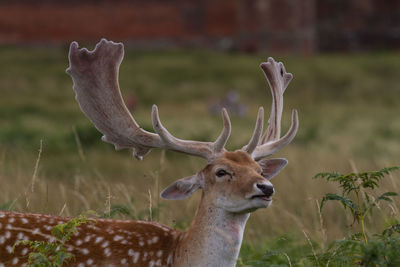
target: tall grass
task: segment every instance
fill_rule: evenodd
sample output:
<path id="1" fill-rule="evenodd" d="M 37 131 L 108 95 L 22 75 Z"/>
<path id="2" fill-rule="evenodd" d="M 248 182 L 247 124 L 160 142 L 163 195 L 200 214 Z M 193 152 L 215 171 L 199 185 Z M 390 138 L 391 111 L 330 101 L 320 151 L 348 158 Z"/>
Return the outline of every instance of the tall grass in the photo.
<path id="1" fill-rule="evenodd" d="M 74 99 L 71 79 L 63 72 L 67 66 L 66 48 L 28 48 L 1 47 L 0 53 L 0 207 L 16 210 L 73 216 L 88 210 L 95 210 L 101 214 L 111 212 L 115 207 L 125 211 L 119 217 L 159 221 L 178 228 L 188 226 L 199 199 L 198 193 L 186 201 L 165 201 L 158 198 L 160 190 L 176 179 L 192 174 L 204 166 L 204 160 L 172 152 L 153 151 L 141 162 L 135 161 L 128 151 L 115 152 L 111 145 L 100 142 L 100 135 L 80 111 Z M 295 141 L 275 156 L 288 158 L 290 164 L 273 181 L 277 192 L 272 207 L 254 213 L 247 225 L 244 248 L 263 248 L 283 243 L 281 237 L 292 244 L 299 243 L 309 252 L 309 242 L 316 242 L 322 246 L 351 232 L 352 219 L 340 212 L 338 206 L 327 204 L 323 213 L 319 214 L 318 200 L 327 192 L 336 191 L 335 186 L 311 179 L 316 172 L 335 170 L 344 173 L 356 170 L 373 170 L 388 166 L 399 165 L 400 153 L 400 119 L 398 106 L 400 91 L 400 66 L 398 53 L 379 53 L 381 54 L 321 55 L 307 58 L 290 56 L 275 58 L 285 62 L 286 69 L 295 75 L 285 94 L 283 128 L 288 129 L 290 108 L 297 108 L 300 115 L 300 129 Z M 138 108 L 133 112 L 137 121 L 146 129 L 151 130 L 150 105 L 157 102 L 163 122 L 173 134 L 186 139 L 211 140 L 217 136 L 222 124 L 220 117 L 207 113 L 208 104 L 232 89 L 237 90 L 250 112 L 244 117 L 232 117 L 233 133 L 228 145 L 228 149 L 237 149 L 249 140 L 254 124 L 257 109 L 261 104 L 269 111 L 271 99 L 267 83 L 257 65 L 267 57 L 263 54 L 251 55 L 222 53 L 206 51 L 138 51 L 128 49 L 120 72 L 123 95 L 127 98 L 135 96 L 138 100 Z M 399 218 L 399 200 L 389 205 L 382 205 L 378 211 L 366 219 L 374 229 L 383 229 L 388 213 Z M 398 191 L 400 187 L 398 174 L 394 174 L 382 185 L 382 190 Z"/>

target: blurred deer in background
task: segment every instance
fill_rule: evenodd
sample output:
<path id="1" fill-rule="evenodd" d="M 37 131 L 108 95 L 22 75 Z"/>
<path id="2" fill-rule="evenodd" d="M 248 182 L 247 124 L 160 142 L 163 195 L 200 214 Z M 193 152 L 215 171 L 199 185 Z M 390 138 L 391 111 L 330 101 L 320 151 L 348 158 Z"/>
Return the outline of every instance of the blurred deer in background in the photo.
<path id="1" fill-rule="evenodd" d="M 293 109 L 291 126 L 287 133 L 281 138 L 281 118 L 283 106 L 283 94 L 292 78 L 291 74 L 286 72 L 284 65 L 270 58 L 260 66 L 267 78 L 273 95 L 272 108 L 267 129 L 263 135 L 264 113 L 262 106 L 259 110 L 254 132 L 248 144 L 242 148 L 233 152 L 226 151 L 224 147 L 230 135 L 231 125 L 226 109 L 222 110 L 223 130 L 215 142 L 205 142 L 181 140 L 169 133 L 160 120 L 157 105 L 152 107 L 152 121 L 155 133 L 143 130 L 133 118 L 123 102 L 118 83 L 118 71 L 124 52 L 123 44 L 102 39 L 93 51 L 89 51 L 85 48 L 79 49 L 76 41 L 71 44 L 69 54 L 70 65 L 66 72 L 72 77 L 77 100 L 81 109 L 103 135 L 102 140 L 113 144 L 116 149 L 131 148 L 135 157 L 141 159 L 153 148 L 168 149 L 201 157 L 207 160 L 207 165 L 194 175 L 178 180 L 162 191 L 161 196 L 166 199 L 185 199 L 198 189 L 202 189 L 201 199 L 195 216 L 188 230 L 185 233 L 154 222 L 102 219 L 97 219 L 92 223 L 81 225 L 71 240 L 66 244 L 68 251 L 75 255 L 75 259 L 70 265 L 78 266 L 235 266 L 241 246 L 244 229 L 251 212 L 261 208 L 266 208 L 271 204 L 274 188 L 270 181 L 287 163 L 286 158 L 265 159 L 291 142 L 298 129 L 297 111 Z M 0 212 L 0 267 L 20 265 L 26 261 L 30 250 L 19 245 L 12 254 L 12 245 L 19 240 L 51 240 L 50 232 L 53 226 L 66 222 L 67 218 L 45 215 L 9 212 Z"/>

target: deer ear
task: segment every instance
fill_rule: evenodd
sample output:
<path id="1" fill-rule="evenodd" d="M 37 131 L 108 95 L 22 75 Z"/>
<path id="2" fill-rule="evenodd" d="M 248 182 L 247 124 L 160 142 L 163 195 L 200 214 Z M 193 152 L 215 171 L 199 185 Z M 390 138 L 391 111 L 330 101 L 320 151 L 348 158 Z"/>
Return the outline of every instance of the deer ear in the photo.
<path id="1" fill-rule="evenodd" d="M 200 178 L 198 174 L 195 174 L 195 175 L 183 178 L 178 180 L 166 188 L 161 192 L 161 197 L 165 199 L 171 199 L 175 200 L 184 199 L 188 197 L 200 187 L 201 187 L 201 183 Z"/>
<path id="2" fill-rule="evenodd" d="M 276 158 L 274 159 L 266 159 L 258 161 L 258 163 L 262 169 L 262 176 L 268 180 L 270 180 L 277 174 L 286 166 L 288 162 L 286 159 L 282 158 Z"/>

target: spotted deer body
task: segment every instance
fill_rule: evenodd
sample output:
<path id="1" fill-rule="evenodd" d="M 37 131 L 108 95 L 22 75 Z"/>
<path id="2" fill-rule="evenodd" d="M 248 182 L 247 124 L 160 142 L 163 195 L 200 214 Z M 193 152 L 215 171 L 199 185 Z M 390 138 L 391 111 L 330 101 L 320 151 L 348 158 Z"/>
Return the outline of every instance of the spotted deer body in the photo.
<path id="1" fill-rule="evenodd" d="M 71 239 L 65 246 L 68 252 L 72 253 L 76 258 L 67 266 L 151 266 L 171 266 L 174 254 L 174 249 L 182 233 L 163 225 L 151 222 L 122 220 L 96 219 L 78 227 L 76 232 Z M 0 266 L 19 266 L 27 262 L 29 250 L 25 245 L 18 245 L 12 254 L 13 246 L 17 240 L 34 240 L 51 242 L 55 238 L 51 234 L 51 230 L 55 225 L 66 223 L 69 218 L 39 214 L 7 212 L 0 212 Z"/>
<path id="2" fill-rule="evenodd" d="M 251 212 L 261 208 L 266 208 L 271 204 L 274 188 L 270 181 L 287 163 L 286 159 L 265 159 L 292 141 L 297 131 L 298 125 L 297 111 L 292 112 L 292 124 L 286 135 L 280 138 L 280 125 L 284 92 L 292 77 L 285 69 L 282 63 L 277 63 L 271 58 L 261 66 L 269 82 L 273 97 L 272 107 L 268 127 L 263 136 L 263 108 L 259 109 L 254 132 L 248 144 L 241 149 L 231 152 L 224 148 L 231 131 L 231 123 L 226 110 L 222 109 L 223 130 L 215 142 L 204 142 L 181 140 L 170 134 L 160 121 L 157 106 L 153 106 L 152 120 L 155 133 L 147 132 L 140 127 L 128 111 L 122 99 L 117 80 L 119 66 L 123 57 L 123 46 L 103 39 L 96 47 L 94 51 L 79 49 L 76 42 L 71 43 L 69 56 L 70 66 L 66 72 L 72 76 L 77 100 L 82 110 L 104 136 L 102 140 L 111 143 L 117 148 L 131 148 L 135 157 L 141 159 L 153 148 L 162 148 L 202 157 L 207 160 L 207 165 L 196 174 L 178 180 L 162 191 L 161 196 L 166 199 L 185 199 L 198 189 L 202 190 L 201 200 L 193 220 L 188 230 L 184 232 L 175 230 L 154 222 L 129 221 L 98 219 L 78 227 L 78 231 L 66 245 L 68 250 L 75 255 L 75 260 L 68 266 L 173 266 L 181 267 L 194 266 L 198 267 L 213 266 L 223 267 L 235 266 L 241 246 L 245 226 Z M 19 246 L 12 252 L 12 246 L 19 240 L 52 240 L 51 229 L 54 225 L 67 222 L 67 218 L 37 214 L 6 212 L 0 212 L 0 267 L 9 266 L 18 266 L 26 262 L 29 251 L 26 247 Z"/>

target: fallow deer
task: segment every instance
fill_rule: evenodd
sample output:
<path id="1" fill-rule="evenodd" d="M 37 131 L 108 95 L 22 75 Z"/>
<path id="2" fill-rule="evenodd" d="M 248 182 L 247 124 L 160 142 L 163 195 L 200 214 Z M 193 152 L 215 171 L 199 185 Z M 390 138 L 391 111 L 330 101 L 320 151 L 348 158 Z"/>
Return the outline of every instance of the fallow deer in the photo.
<path id="1" fill-rule="evenodd" d="M 201 157 L 207 160 L 207 165 L 194 175 L 178 180 L 161 192 L 161 196 L 166 199 L 185 199 L 198 189 L 202 189 L 201 199 L 195 216 L 187 232 L 175 230 L 155 222 L 105 219 L 96 219 L 94 223 L 84 224 L 80 226 L 70 242 L 66 244 L 68 251 L 75 255 L 75 260 L 69 265 L 74 266 L 209 266 L 235 266 L 241 246 L 244 228 L 251 212 L 271 205 L 274 188 L 270 181 L 287 163 L 286 159 L 265 159 L 292 141 L 298 129 L 297 111 L 293 109 L 291 126 L 285 136 L 281 137 L 281 118 L 283 106 L 283 94 L 292 78 L 291 74 L 286 72 L 283 64 L 276 62 L 271 58 L 260 66 L 265 74 L 273 96 L 272 107 L 268 127 L 263 136 L 263 107 L 259 109 L 254 132 L 248 144 L 242 148 L 233 152 L 226 151 L 224 147 L 230 135 L 231 125 L 227 111 L 222 109 L 223 130 L 215 142 L 204 142 L 181 140 L 170 134 L 160 121 L 157 105 L 152 107 L 152 122 L 155 133 L 143 130 L 133 118 L 123 102 L 118 82 L 118 70 L 124 54 L 123 44 L 102 39 L 93 51 L 89 51 L 85 48 L 79 49 L 76 41 L 71 44 L 69 54 L 70 65 L 66 72 L 72 77 L 77 102 L 82 110 L 100 132 L 104 135 L 102 140 L 113 144 L 116 149 L 131 148 L 135 157 L 141 159 L 153 148 L 168 149 Z M 37 214 L 9 212 L 2 211 L 0 215 L 0 267 L 11 266 L 18 266 L 27 261 L 29 250 L 25 247 L 18 245 L 13 253 L 12 246 L 19 240 L 52 240 L 51 230 L 53 226 L 66 222 L 68 218 Z"/>

